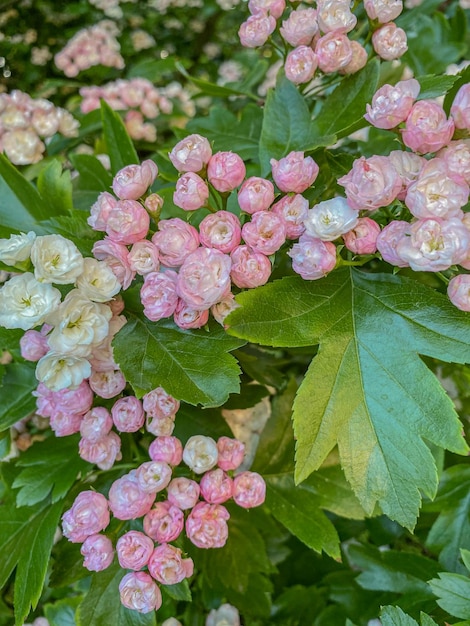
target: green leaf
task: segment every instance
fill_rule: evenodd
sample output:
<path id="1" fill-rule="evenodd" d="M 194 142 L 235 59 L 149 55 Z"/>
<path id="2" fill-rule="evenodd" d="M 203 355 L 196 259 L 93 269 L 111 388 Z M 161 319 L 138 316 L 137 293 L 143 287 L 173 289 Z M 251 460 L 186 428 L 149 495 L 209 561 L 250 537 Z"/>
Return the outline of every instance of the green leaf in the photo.
<path id="1" fill-rule="evenodd" d="M 192 598 L 191 593 L 189 586 L 188 580 L 184 579 L 183 581 L 177 584 L 171 585 L 165 585 L 164 588 L 165 592 L 172 598 L 175 600 L 180 601 L 190 602 Z"/>
<path id="2" fill-rule="evenodd" d="M 358 270 L 345 269 L 336 271 L 320 281 L 308 282 L 296 277 L 289 277 L 236 296 L 241 306 L 226 319 L 230 332 L 239 337 L 262 344 L 280 346 L 306 346 L 320 343 L 320 347 L 298 392 L 294 406 L 294 428 L 297 439 L 296 460 L 296 479 L 300 482 L 321 466 L 330 451 L 337 445 L 345 475 L 367 514 L 372 514 L 377 502 L 390 518 L 409 528 L 414 527 L 421 502 L 420 490 L 433 498 L 437 487 L 437 473 L 434 459 L 424 439 L 460 454 L 466 454 L 468 449 L 461 433 L 461 425 L 452 403 L 434 376 L 419 358 L 420 354 L 451 362 L 465 362 L 469 360 L 470 327 L 466 314 L 453 307 L 444 296 L 413 280 L 386 274 L 367 274 Z"/>
<path id="3" fill-rule="evenodd" d="M 16 567 L 16 576 L 14 590 L 15 617 L 17 626 L 22 625 L 30 611 L 31 607 L 35 607 L 39 600 L 45 579 L 49 557 L 62 508 L 62 501 L 52 505 L 48 500 L 33 507 L 16 508 L 13 498 L 9 498 L 0 505 L 0 551 L 2 555 L 0 562 L 0 587 L 4 586 L 12 572 Z"/>
<path id="4" fill-rule="evenodd" d="M 404 613 L 400 607 L 392 606 L 388 606 L 382 608 L 380 615 L 382 626 L 419 626 L 415 620 L 405 613 Z"/>
<path id="5" fill-rule="evenodd" d="M 243 108 L 238 116 L 225 108 L 216 106 L 211 107 L 209 116 L 204 118 L 195 118 L 189 121 L 185 130 L 192 133 L 198 133 L 209 137 L 214 151 L 235 151 L 243 160 L 258 159 L 258 148 L 262 119 L 262 110 L 254 104 L 249 104 Z"/>
<path id="6" fill-rule="evenodd" d="M 139 163 L 139 158 L 122 120 L 117 112 L 113 111 L 103 99 L 101 105 L 101 109 L 104 137 L 106 145 L 107 153 L 110 157 L 112 174 L 115 174 L 126 165 Z"/>
<path id="7" fill-rule="evenodd" d="M 42 198 L 36 188 L 30 183 L 23 176 L 8 160 L 5 156 L 0 155 L 0 222 L 3 227 L 11 228 L 13 232 L 27 232 L 31 230 L 38 232 L 38 222 L 49 217 L 48 205 Z"/>
<path id="8" fill-rule="evenodd" d="M 80 597 L 73 597 L 70 598 L 59 600 L 51 604 L 46 604 L 44 607 L 44 614 L 49 623 L 49 626 L 75 626 L 75 612 L 77 607 L 80 602 Z"/>
<path id="9" fill-rule="evenodd" d="M 416 78 L 421 86 L 420 92 L 418 96 L 418 100 L 436 98 L 447 93 L 458 79 L 458 75 L 442 75 L 438 76 L 432 75 L 427 75 Z"/>
<path id="10" fill-rule="evenodd" d="M 78 171 L 79 175 L 77 182 L 76 188 L 96 191 L 100 192 L 109 190 L 112 182 L 112 176 L 104 167 L 102 163 L 93 155 L 81 154 L 71 154 L 70 159 L 74 167 Z"/>
<path id="11" fill-rule="evenodd" d="M 53 160 L 50 164 L 41 171 L 38 177 L 37 184 L 38 190 L 47 205 L 49 216 L 68 215 L 73 208 L 72 199 L 72 184 L 69 170 L 62 171 L 61 163 L 57 160 Z"/>
<path id="12" fill-rule="evenodd" d="M 453 85 L 452 89 L 449 90 L 444 100 L 443 108 L 449 116 L 451 106 L 456 95 L 458 91 L 462 86 L 470 81 L 470 68 L 468 65 L 456 75 L 452 77 L 456 79 Z M 444 76 L 441 78 L 445 78 Z"/>
<path id="13" fill-rule="evenodd" d="M 192 405 L 217 406 L 225 402 L 230 393 L 236 393 L 239 388 L 238 378 L 240 371 L 236 361 L 228 352 L 239 347 L 242 343 L 227 335 L 219 324 L 214 324 L 209 333 L 202 330 L 187 331 L 179 329 L 171 320 L 150 321 L 142 315 L 129 314 L 127 323 L 116 336 L 113 342 L 115 357 L 126 378 L 139 397 L 160 385 L 171 395 Z"/>
<path id="14" fill-rule="evenodd" d="M 0 326 L 0 351 L 5 350 L 9 351 L 18 350 L 19 346 L 19 342 L 24 333 L 24 331 L 20 329 L 6 329 Z"/>
<path id="15" fill-rule="evenodd" d="M 23 468 L 13 483 L 13 488 L 20 488 L 16 501 L 18 506 L 22 506 L 36 504 L 51 494 L 52 503 L 64 498 L 74 483 L 79 473 L 85 470 L 91 466 L 78 456 L 78 449 L 79 435 L 61 438 L 50 437 L 43 441 L 37 442 L 22 454 L 17 461 L 17 466 Z"/>
<path id="16" fill-rule="evenodd" d="M 105 570 L 92 575 L 90 588 L 82 603 L 78 607 L 76 614 L 76 626 L 102 626 L 107 623 L 116 626 L 156 626 L 156 611 L 144 614 L 126 608 L 121 604 L 118 586 L 125 574 L 125 572 L 116 561 Z"/>
<path id="17" fill-rule="evenodd" d="M 2 398 L 2 402 L 0 406 L 0 431 L 5 430 L 18 421 L 34 412 L 36 405 L 35 397 L 31 395 L 32 391 L 36 389 L 38 383 L 35 374 L 35 368 L 34 364 L 28 363 L 12 363 L 6 367 L 5 373 L 0 382 L 0 393 Z"/>
<path id="18" fill-rule="evenodd" d="M 311 151 L 321 146 L 325 146 L 335 143 L 336 137 L 330 132 L 318 132 L 317 128 L 312 127 L 311 115 L 305 100 L 294 85 L 281 74 L 278 79 L 276 88 L 269 91 L 265 105 L 259 148 L 259 157 L 262 169 L 262 176 L 270 172 L 270 158 L 280 159 L 292 151 Z"/>
<path id="19" fill-rule="evenodd" d="M 180 63 L 176 63 L 175 66 L 186 79 L 198 87 L 206 95 L 217 97 L 244 96 L 254 100 L 258 100 L 258 97 L 248 92 L 238 90 L 213 83 L 191 76 Z"/>
<path id="20" fill-rule="evenodd" d="M 468 571 L 470 571 L 470 551 L 463 548 L 460 551 L 462 559 L 463 562 Z"/>
<path id="21" fill-rule="evenodd" d="M 437 598 L 437 604 L 453 616 L 464 619 L 470 619 L 470 578 L 462 575 L 450 573 L 439 573 L 439 578 L 432 578 L 429 582 L 432 591 Z"/>
<path id="22" fill-rule="evenodd" d="M 379 75 L 379 63 L 377 59 L 373 59 L 360 71 L 343 79 L 339 85 L 325 100 L 320 112 L 314 120 L 311 132 L 318 135 L 334 135 L 339 139 L 368 124 L 363 117 L 366 111 L 366 104 L 370 103 L 377 87 Z"/>
<path id="23" fill-rule="evenodd" d="M 67 216 L 61 216 L 53 217 L 46 221 L 40 223 L 44 231 L 53 234 L 59 234 L 73 241 L 85 256 L 91 256 L 91 252 L 94 242 L 101 238 L 101 233 L 91 229 L 87 223 L 89 213 L 81 210 L 73 210 L 71 214 Z"/>

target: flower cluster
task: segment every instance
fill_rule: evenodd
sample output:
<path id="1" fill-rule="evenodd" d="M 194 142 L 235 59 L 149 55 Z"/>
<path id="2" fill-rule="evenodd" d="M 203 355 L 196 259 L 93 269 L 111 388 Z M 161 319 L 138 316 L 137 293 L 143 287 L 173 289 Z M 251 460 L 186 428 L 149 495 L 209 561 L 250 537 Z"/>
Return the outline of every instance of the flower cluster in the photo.
<path id="1" fill-rule="evenodd" d="M 35 163 L 42 159 L 45 148 L 44 139 L 48 139 L 58 132 L 67 137 L 72 137 L 78 135 L 78 123 L 69 112 L 62 108 L 54 106 L 52 102 L 45 99 L 33 99 L 27 93 L 17 90 L 8 93 L 0 93 L 0 148 L 14 165 L 25 165 Z"/>
<path id="2" fill-rule="evenodd" d="M 115 548 L 120 567 L 131 571 L 123 577 L 119 586 L 121 601 L 125 607 L 145 613 L 158 609 L 162 602 L 159 585 L 174 585 L 193 575 L 194 565 L 191 557 L 184 557 L 182 550 L 171 544 L 184 532 L 192 544 L 203 549 L 223 547 L 227 541 L 229 512 L 223 504 L 231 499 L 246 510 L 261 505 L 265 497 L 265 482 L 256 472 L 245 471 L 232 476 L 243 460 L 244 445 L 235 439 L 221 437 L 217 442 L 209 437 L 195 435 L 190 438 L 184 447 L 178 438 L 170 436 L 158 436 L 149 446 L 150 461 L 145 462 L 113 482 L 107 497 L 94 491 L 84 491 L 79 494 L 71 507 L 62 517 L 63 534 L 73 543 L 82 543 L 81 552 L 84 557 L 84 566 L 91 571 L 100 571 L 107 568 L 115 558 L 112 540 L 104 532 L 110 523 L 111 515 L 120 521 L 141 520 L 141 530 L 129 530 L 118 538 Z M 193 473 L 194 479 L 179 474 L 173 478 L 173 471 L 183 462 Z"/>
<path id="3" fill-rule="evenodd" d="M 107 20 L 103 21 L 91 27 L 78 31 L 60 52 L 55 55 L 54 60 L 56 65 L 68 77 L 75 77 L 82 71 L 98 65 L 123 69 L 125 65 L 124 60 L 120 53 L 120 45 L 116 37 L 118 33 L 114 22 Z"/>
<path id="4" fill-rule="evenodd" d="M 343 74 L 352 74 L 364 67 L 368 58 L 368 52 L 360 42 L 347 36 L 357 26 L 357 16 L 352 12 L 350 0 L 318 0 L 315 8 L 302 6 L 288 9 L 288 13 L 278 30 L 284 46 L 292 48 L 285 56 L 284 67 L 286 77 L 295 84 L 309 83 L 315 76 L 317 69 L 326 75 L 337 71 Z M 377 55 L 386 60 L 393 60 L 402 56 L 407 50 L 407 42 L 406 33 L 393 22 L 403 10 L 402 0 L 365 0 L 364 6 L 372 33 L 371 38 L 374 51 Z M 251 16 L 240 26 L 239 35 L 242 46 L 253 48 L 264 45 L 277 28 L 279 19 L 286 14 L 286 0 L 249 0 L 248 5 Z"/>

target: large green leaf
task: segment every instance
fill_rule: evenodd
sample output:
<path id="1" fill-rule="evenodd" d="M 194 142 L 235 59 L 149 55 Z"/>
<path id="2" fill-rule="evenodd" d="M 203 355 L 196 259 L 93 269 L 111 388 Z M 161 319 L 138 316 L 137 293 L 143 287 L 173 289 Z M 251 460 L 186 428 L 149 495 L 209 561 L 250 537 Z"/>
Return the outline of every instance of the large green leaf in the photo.
<path id="1" fill-rule="evenodd" d="M 240 370 L 236 361 L 228 352 L 237 348 L 243 343 L 227 335 L 221 326 L 214 324 L 209 333 L 202 330 L 187 331 L 179 329 L 171 320 L 150 321 L 142 315 L 129 314 L 127 323 L 116 336 L 113 342 L 115 358 L 131 386 L 139 397 L 159 386 L 175 397 L 192 405 L 217 406 L 224 403 L 230 394 L 238 391 Z"/>
<path id="2" fill-rule="evenodd" d="M 440 572 L 438 578 L 432 578 L 429 582 L 432 591 L 437 598 L 438 605 L 452 615 L 459 618 L 470 620 L 470 578 L 459 574 Z"/>
<path id="3" fill-rule="evenodd" d="M 319 281 L 309 282 L 297 277 L 287 277 L 258 289 L 242 293 L 236 298 L 241 306 L 226 319 L 230 332 L 239 337 L 270 346 L 307 346 L 320 343 L 320 347 L 298 392 L 294 406 L 294 428 L 297 440 L 296 461 L 296 478 L 299 483 L 321 466 L 330 451 L 337 445 L 345 474 L 366 512 L 371 515 L 377 503 L 389 517 L 410 528 L 415 524 L 421 501 L 420 490 L 433 498 L 437 488 L 437 473 L 434 459 L 424 439 L 460 454 L 466 454 L 468 449 L 461 432 L 462 427 L 450 399 L 418 355 L 431 356 L 445 361 L 462 363 L 470 360 L 470 326 L 467 315 L 453 307 L 444 296 L 414 280 L 386 274 L 370 274 L 344 268 Z"/>
<path id="4" fill-rule="evenodd" d="M 74 180 L 74 188 L 73 193 L 74 205 L 81 210 L 89 210 L 91 206 L 96 200 L 99 194 L 110 189 L 112 181 L 112 177 L 97 158 L 91 155 L 81 154 L 75 154 L 70 156 L 73 165 L 80 175 Z"/>
<path id="5" fill-rule="evenodd" d="M 382 624 L 382 626 L 418 626 L 418 623 L 411 617 L 404 612 L 400 607 L 392 606 L 386 606 L 382 608 L 380 616 Z M 437 626 L 436 622 L 428 615 L 422 612 L 420 615 L 421 626 Z"/>
<path id="6" fill-rule="evenodd" d="M 5 430 L 18 421 L 34 412 L 36 405 L 36 400 L 30 393 L 36 389 L 38 383 L 35 374 L 35 369 L 34 364 L 28 363 L 12 363 L 6 367 L 6 371 L 0 382 L 0 393 L 2 398 L 2 402 L 0 406 L 0 431 Z"/>
<path id="7" fill-rule="evenodd" d="M 110 158 L 112 174 L 115 174 L 126 165 L 139 163 L 139 158 L 122 120 L 117 112 L 113 111 L 103 99 L 101 105 L 101 109 L 104 137 L 108 154 Z"/>
<path id="8" fill-rule="evenodd" d="M 72 185 L 70 171 L 67 170 L 63 171 L 61 164 L 58 160 L 53 160 L 48 166 L 41 170 L 37 182 L 38 190 L 47 206 L 49 216 L 68 215 L 72 209 Z"/>

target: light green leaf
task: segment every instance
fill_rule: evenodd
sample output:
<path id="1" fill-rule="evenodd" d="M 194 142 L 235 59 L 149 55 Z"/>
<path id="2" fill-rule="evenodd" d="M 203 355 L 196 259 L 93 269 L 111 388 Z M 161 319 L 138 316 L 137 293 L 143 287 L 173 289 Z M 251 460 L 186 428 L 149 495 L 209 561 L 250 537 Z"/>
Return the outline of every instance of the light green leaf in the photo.
<path id="1" fill-rule="evenodd" d="M 127 379 L 139 397 L 159 386 L 175 397 L 192 405 L 217 406 L 224 403 L 230 394 L 238 391 L 240 370 L 235 359 L 228 352 L 237 348 L 243 343 L 227 335 L 219 324 L 214 324 L 209 333 L 202 330 L 187 331 L 179 329 L 171 320 L 149 321 L 142 315 L 128 314 L 128 322 L 113 340 L 115 358 Z"/>
<path id="2" fill-rule="evenodd" d="M 190 602 L 192 598 L 191 593 L 189 586 L 188 580 L 184 578 L 184 580 L 177 584 L 171 585 L 165 585 L 164 589 L 169 596 L 175 600 L 179 601 L 183 601 Z"/>
<path id="3" fill-rule="evenodd" d="M 251 341 L 273 346 L 306 346 L 320 343 L 320 347 L 298 392 L 294 406 L 294 428 L 297 439 L 296 462 L 296 479 L 300 482 L 321 466 L 330 451 L 337 445 L 345 474 L 366 512 L 371 515 L 377 503 L 388 516 L 410 529 L 415 525 L 421 501 L 420 490 L 433 498 L 437 487 L 437 473 L 434 459 L 424 440 L 465 455 L 468 449 L 461 433 L 461 425 L 452 403 L 434 376 L 417 355 L 421 354 L 452 362 L 467 362 L 470 358 L 470 328 L 467 315 L 453 307 L 444 296 L 413 280 L 386 274 L 370 274 L 344 268 L 319 281 L 311 282 L 295 277 L 289 277 L 236 297 L 241 306 L 228 317 L 229 332 Z"/>
<path id="4" fill-rule="evenodd" d="M 77 188 L 91 190 L 100 192 L 103 191 L 109 191 L 112 181 L 112 177 L 108 171 L 104 167 L 102 163 L 93 155 L 81 154 L 71 154 L 70 159 L 74 167 L 79 173 L 76 186 Z"/>
<path id="5" fill-rule="evenodd" d="M 44 607 L 44 614 L 49 623 L 49 626 L 75 626 L 75 612 L 77 607 L 81 600 L 81 597 L 72 597 L 56 601 L 52 604 L 46 604 Z"/>
<path id="6" fill-rule="evenodd" d="M 432 591 L 437 598 L 437 604 L 453 616 L 464 619 L 470 619 L 470 578 L 462 575 L 450 573 L 439 573 L 439 578 L 432 578 L 429 582 Z"/>
<path id="7" fill-rule="evenodd" d="M 16 498 L 17 506 L 33 505 L 50 495 L 53 503 L 65 497 L 80 472 L 84 471 L 91 466 L 80 458 L 78 454 L 79 435 L 60 438 L 52 436 L 43 441 L 37 442 L 22 454 L 17 461 L 17 466 L 23 468 L 13 483 L 13 488 L 20 488 Z"/>
<path id="8" fill-rule="evenodd" d="M 265 105 L 259 148 L 259 155 L 263 176 L 270 172 L 270 158 L 280 159 L 292 151 L 311 151 L 321 146 L 325 146 L 335 143 L 336 139 L 332 132 L 318 132 L 317 128 L 312 127 L 311 115 L 305 100 L 294 85 L 282 75 L 280 75 L 275 89 L 269 91 Z"/>
<path id="9" fill-rule="evenodd" d="M 108 154 L 110 158 L 112 174 L 115 174 L 122 168 L 130 164 L 139 164 L 139 158 L 122 120 L 117 112 L 113 111 L 103 99 L 101 105 L 101 109 L 104 137 Z"/>
<path id="10" fill-rule="evenodd" d="M 126 608 L 121 604 L 119 592 L 119 584 L 126 573 L 116 561 L 105 570 L 92 575 L 91 586 L 83 601 L 79 606 L 76 613 L 76 626 L 102 626 L 109 623 L 115 626 L 156 626 L 156 611 L 144 614 Z"/>
<path id="11" fill-rule="evenodd" d="M 47 206 L 49 216 L 68 215 L 73 208 L 72 199 L 72 185 L 70 171 L 66 170 L 62 171 L 62 164 L 57 160 L 53 160 L 48 166 L 42 169 L 38 177 L 37 184 L 38 190 Z"/>
<path id="12" fill-rule="evenodd" d="M 425 75 L 427 76 L 416 77 L 421 87 L 418 97 L 419 100 L 424 99 L 431 99 L 436 98 L 445 94 L 450 90 L 459 77 L 458 75 L 443 75 L 439 76 L 431 75 Z"/>
<path id="13" fill-rule="evenodd" d="M 462 559 L 463 562 L 468 571 L 470 571 L 470 551 L 463 548 L 460 551 Z"/>
<path id="14" fill-rule="evenodd" d="M 36 405 L 35 397 L 31 395 L 31 392 L 36 389 L 38 383 L 35 374 L 35 365 L 30 363 L 12 363 L 6 367 L 5 373 L 0 382 L 0 394 L 2 398 L 2 402 L 0 406 L 0 431 L 5 430 L 18 421 L 34 412 Z"/>
<path id="15" fill-rule="evenodd" d="M 419 626 L 417 622 L 412 618 L 408 615 L 404 613 L 400 607 L 392 606 L 388 606 L 381 609 L 380 617 L 382 622 L 382 626 Z"/>

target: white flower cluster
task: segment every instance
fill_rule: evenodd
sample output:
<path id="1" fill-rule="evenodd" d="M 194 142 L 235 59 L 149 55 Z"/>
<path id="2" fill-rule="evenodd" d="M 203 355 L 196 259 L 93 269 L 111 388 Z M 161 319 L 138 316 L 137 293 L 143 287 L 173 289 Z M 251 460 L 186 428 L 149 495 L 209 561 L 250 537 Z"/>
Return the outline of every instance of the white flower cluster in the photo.
<path id="1" fill-rule="evenodd" d="M 77 386 L 93 372 L 91 362 L 99 351 L 109 352 L 110 336 L 117 330 L 114 324 L 109 324 L 114 315 L 109 303 L 121 290 L 121 285 L 106 263 L 90 258 L 84 258 L 73 242 L 59 235 L 36 236 L 34 231 L 0 240 L 0 261 L 17 269 L 27 269 L 32 271 L 13 275 L 0 290 L 0 325 L 8 329 L 18 328 L 27 331 L 45 323 L 41 334 L 46 337 L 44 350 L 38 361 L 36 372 L 38 380 L 54 391 Z M 52 285 L 74 285 L 63 299 L 60 291 Z"/>

